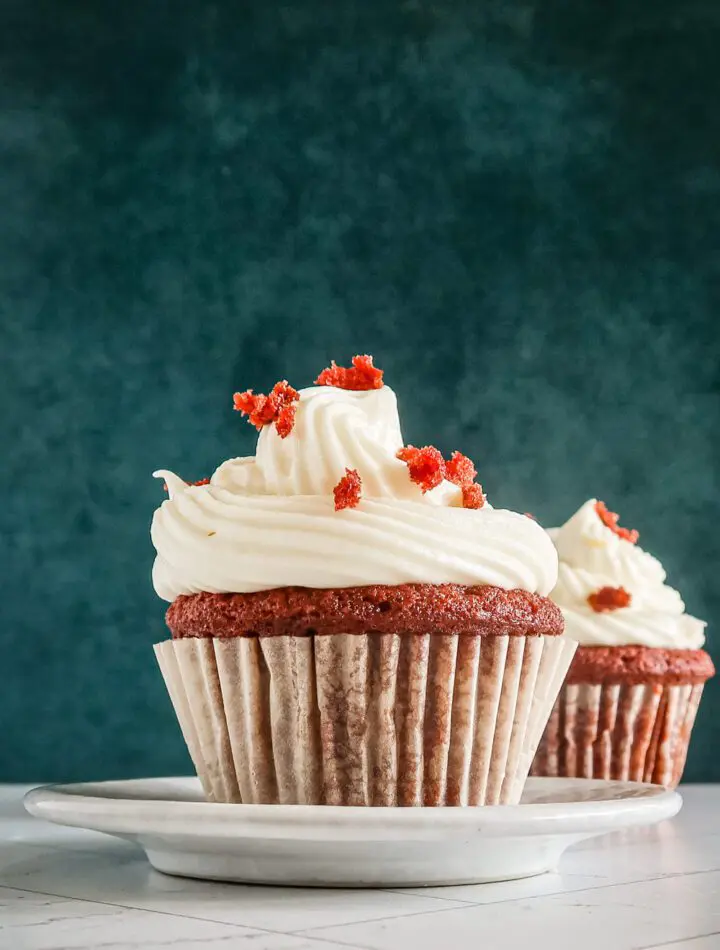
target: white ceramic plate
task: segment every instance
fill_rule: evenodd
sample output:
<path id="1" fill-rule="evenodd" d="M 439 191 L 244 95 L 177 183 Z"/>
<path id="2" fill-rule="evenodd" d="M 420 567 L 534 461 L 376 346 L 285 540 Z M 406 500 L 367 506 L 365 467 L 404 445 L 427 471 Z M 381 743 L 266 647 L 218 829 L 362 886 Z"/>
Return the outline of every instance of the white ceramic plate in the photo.
<path id="1" fill-rule="evenodd" d="M 206 803 L 196 778 L 168 778 L 43 787 L 29 792 L 24 801 L 29 812 L 39 818 L 107 833 L 139 842 L 156 870 L 175 875 L 229 881 L 314 886 L 413 886 L 486 882 L 522 878 L 554 870 L 567 846 L 588 837 L 633 826 L 649 825 L 674 816 L 682 806 L 679 794 L 656 786 L 577 779 L 529 778 L 521 805 L 468 808 L 371 808 L 324 806 L 238 805 Z"/>

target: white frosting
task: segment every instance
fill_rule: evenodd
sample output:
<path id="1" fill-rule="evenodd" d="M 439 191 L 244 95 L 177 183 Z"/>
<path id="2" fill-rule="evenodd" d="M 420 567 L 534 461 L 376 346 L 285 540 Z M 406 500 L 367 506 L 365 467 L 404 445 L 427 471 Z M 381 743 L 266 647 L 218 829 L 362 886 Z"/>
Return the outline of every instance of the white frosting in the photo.
<path id="1" fill-rule="evenodd" d="M 637 545 L 621 538 L 604 524 L 595 510 L 596 499 L 589 499 L 562 528 L 550 529 L 548 533 L 555 543 L 560 560 L 558 581 L 550 596 L 563 610 L 566 635 L 584 645 L 608 646 L 635 645 L 669 648 L 700 648 L 704 642 L 705 623 L 685 613 L 685 606 L 679 593 L 664 583 L 666 575 L 660 562 Z M 604 587 L 623 587 L 631 596 L 630 606 L 598 613 L 589 606 L 588 596 Z"/>
<path id="2" fill-rule="evenodd" d="M 301 389 L 295 424 L 290 434 L 282 440 L 271 425 L 261 429 L 255 457 L 228 460 L 217 469 L 208 485 L 191 486 L 169 471 L 156 472 L 168 485 L 169 497 L 154 514 L 151 533 L 157 553 L 152 578 L 158 595 L 172 602 L 178 595 L 202 592 L 250 592 L 288 586 L 323 588 L 377 584 L 430 583 L 486 584 L 548 594 L 557 579 L 557 557 L 551 541 L 539 526 L 523 515 L 486 506 L 477 510 L 462 508 L 461 490 L 447 481 L 426 493 L 410 481 L 407 465 L 395 457 L 403 443 L 394 392 L 386 386 L 378 390 L 354 392 L 328 387 Z M 362 480 L 362 498 L 357 508 L 335 511 L 333 489 L 348 468 L 357 470 Z"/>

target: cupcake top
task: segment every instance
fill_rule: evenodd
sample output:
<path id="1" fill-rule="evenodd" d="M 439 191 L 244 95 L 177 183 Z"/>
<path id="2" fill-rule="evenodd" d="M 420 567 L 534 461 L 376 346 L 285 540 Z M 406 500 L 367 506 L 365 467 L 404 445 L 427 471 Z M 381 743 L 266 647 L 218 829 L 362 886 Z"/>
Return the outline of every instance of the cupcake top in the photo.
<path id="1" fill-rule="evenodd" d="M 159 596 L 170 602 L 183 593 L 247 593 L 284 587 L 331 588 L 412 583 L 484 585 L 548 594 L 557 580 L 557 556 L 548 535 L 528 517 L 487 505 L 471 461 L 457 452 L 447 461 L 436 449 L 403 446 L 395 395 L 369 357 L 356 357 L 351 368 L 331 367 L 319 375 L 315 386 L 297 391 L 282 381 L 266 396 L 246 392 L 234 394 L 235 405 L 259 430 L 256 456 L 227 460 L 203 483 L 188 484 L 172 472 L 161 470 L 154 474 L 165 479 L 169 495 L 153 516 L 151 535 L 157 553 L 152 580 Z"/>
<path id="2" fill-rule="evenodd" d="M 618 516 L 608 510 L 603 502 L 591 498 L 561 527 L 548 530 L 560 558 L 558 581 L 550 596 L 563 610 L 566 634 L 584 646 L 642 646 L 662 648 L 699 648 L 703 645 L 705 623 L 685 613 L 685 606 L 679 593 L 665 584 L 666 574 L 660 562 L 637 545 L 638 532 L 618 526 Z"/>

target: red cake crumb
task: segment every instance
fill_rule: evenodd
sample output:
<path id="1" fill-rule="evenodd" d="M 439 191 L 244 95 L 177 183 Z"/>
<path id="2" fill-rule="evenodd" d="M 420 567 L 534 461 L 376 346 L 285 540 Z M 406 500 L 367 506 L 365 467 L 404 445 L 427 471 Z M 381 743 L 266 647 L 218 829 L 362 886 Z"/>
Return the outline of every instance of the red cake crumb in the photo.
<path id="1" fill-rule="evenodd" d="M 457 451 L 455 451 L 448 462 L 446 462 L 446 479 L 461 487 L 471 486 L 477 476 L 477 471 L 473 463 L 468 457 Z"/>
<path id="2" fill-rule="evenodd" d="M 345 468 L 345 473 L 333 490 L 336 511 L 344 509 L 357 507 L 361 498 L 362 481 L 356 469 Z"/>
<path id="3" fill-rule="evenodd" d="M 199 486 L 206 485 L 210 483 L 210 478 L 204 478 L 187 484 L 194 486 Z M 167 492 L 170 490 L 166 482 L 163 482 L 163 490 Z"/>
<path id="4" fill-rule="evenodd" d="M 464 508 L 475 509 L 480 509 L 485 505 L 486 497 L 482 490 L 482 485 L 475 484 L 465 485 L 462 488 L 462 499 Z"/>
<path id="5" fill-rule="evenodd" d="M 623 528 L 618 525 L 619 515 L 608 510 L 604 502 L 597 501 L 594 507 L 598 516 L 605 526 L 609 528 L 612 532 L 622 539 L 634 544 L 639 540 L 639 532 L 634 529 Z"/>
<path id="6" fill-rule="evenodd" d="M 464 508 L 479 509 L 485 504 L 486 498 L 482 490 L 482 486 L 474 482 L 477 472 L 473 463 L 470 459 L 459 452 L 453 452 L 451 459 L 446 462 L 439 450 L 432 446 L 417 448 L 411 445 L 398 450 L 397 458 L 407 463 L 411 480 L 425 492 L 437 487 L 445 478 L 462 489 L 462 499 Z"/>
<path id="7" fill-rule="evenodd" d="M 533 521 L 537 522 L 538 519 L 533 514 L 529 512 L 525 512 L 524 515 L 526 517 Z"/>
<path id="8" fill-rule="evenodd" d="M 320 373 L 315 382 L 319 386 L 331 386 L 350 391 L 364 391 L 382 388 L 383 384 L 383 371 L 373 366 L 373 357 L 368 355 L 357 355 L 352 358 L 352 367 L 348 368 L 339 366 L 333 360 L 330 367 L 325 369 Z"/>
<path id="9" fill-rule="evenodd" d="M 279 436 L 284 439 L 292 430 L 295 420 L 296 404 L 299 399 L 299 393 L 285 380 L 277 382 L 268 395 L 258 394 L 253 394 L 252 390 L 233 394 L 234 409 L 248 416 L 248 420 L 259 431 L 266 425 L 274 423 Z"/>
<path id="10" fill-rule="evenodd" d="M 431 446 L 419 448 L 410 445 L 402 448 L 397 453 L 397 458 L 407 464 L 411 480 L 421 488 L 424 493 L 438 486 L 446 476 L 446 464 L 439 450 Z"/>
<path id="11" fill-rule="evenodd" d="M 606 586 L 590 594 L 587 599 L 588 603 L 594 611 L 599 613 L 628 607 L 632 599 L 631 594 L 621 587 L 616 587 Z"/>
<path id="12" fill-rule="evenodd" d="M 482 490 L 482 486 L 476 483 L 477 471 L 472 461 L 466 456 L 459 452 L 455 451 L 445 466 L 447 479 L 462 488 L 462 495 L 463 507 L 471 509 L 479 509 L 485 504 L 486 498 Z"/>

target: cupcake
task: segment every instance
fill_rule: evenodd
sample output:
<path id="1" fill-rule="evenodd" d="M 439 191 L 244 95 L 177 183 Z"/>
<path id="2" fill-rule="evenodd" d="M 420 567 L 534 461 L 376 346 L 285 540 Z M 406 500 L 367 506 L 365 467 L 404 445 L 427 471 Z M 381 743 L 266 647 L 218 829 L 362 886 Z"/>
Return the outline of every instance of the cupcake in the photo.
<path id="1" fill-rule="evenodd" d="M 557 554 L 547 534 L 528 517 L 488 505 L 471 461 L 456 451 L 448 460 L 436 449 L 403 445 L 395 396 L 369 357 L 355 357 L 350 368 L 330 366 L 311 387 L 297 391 L 283 381 L 268 394 L 236 393 L 234 405 L 259 431 L 256 455 L 224 461 L 209 480 L 190 485 L 171 472 L 161 470 L 169 495 L 153 516 L 152 538 L 157 554 L 153 571 L 154 589 L 171 604 L 165 617 L 172 637 L 154 648 L 190 754 L 208 800 L 220 802 L 400 806 L 518 803 L 535 750 L 576 647 L 563 636 L 562 614 L 547 596 L 557 579 Z"/>
<path id="2" fill-rule="evenodd" d="M 533 775 L 582 777 L 647 782 L 673 787 L 680 782 L 690 737 L 705 681 L 715 673 L 711 658 L 703 649 L 705 623 L 685 613 L 685 607 L 679 593 L 665 584 L 666 575 L 659 561 L 638 546 L 638 532 L 618 526 L 619 516 L 607 510 L 604 503 L 591 498 L 561 529 L 550 529 L 560 560 L 558 581 L 550 597 L 563 609 L 567 635 L 580 644 L 547 726 L 532 769 Z"/>

